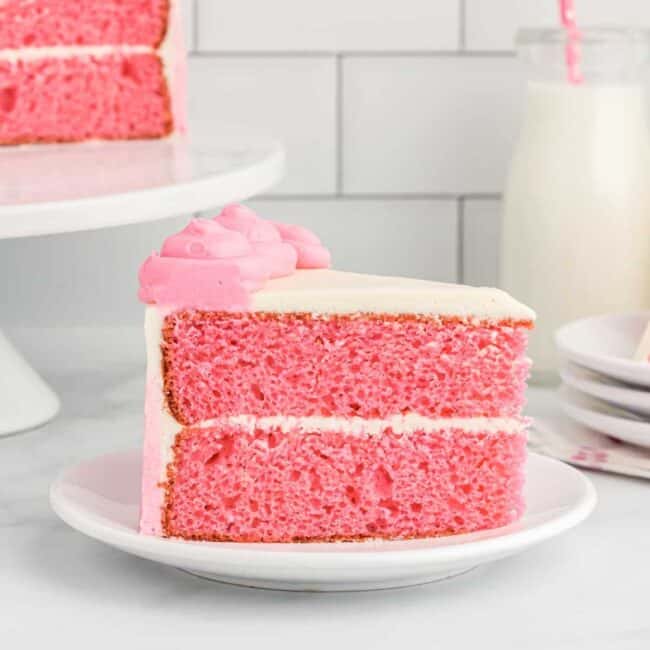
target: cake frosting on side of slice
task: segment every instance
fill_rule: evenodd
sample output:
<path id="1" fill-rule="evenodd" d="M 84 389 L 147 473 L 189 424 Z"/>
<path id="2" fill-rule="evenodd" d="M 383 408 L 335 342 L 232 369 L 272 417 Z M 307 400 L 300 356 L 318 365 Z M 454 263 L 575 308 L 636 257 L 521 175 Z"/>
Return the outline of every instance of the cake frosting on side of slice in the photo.
<path id="1" fill-rule="evenodd" d="M 45 0 L 6 0 L 0 3 L 0 145 L 81 141 L 95 139 L 161 138 L 185 129 L 185 58 L 178 0 L 76 0 L 72 2 Z"/>
<path id="2" fill-rule="evenodd" d="M 455 534 L 505 525 L 521 516 L 526 434 L 521 412 L 529 363 L 524 352 L 534 313 L 501 291 L 414 280 L 330 271 L 328 253 L 313 234 L 293 226 L 266 222 L 242 206 L 229 206 L 214 220 L 195 220 L 147 260 L 140 271 L 140 297 L 146 304 L 146 334 L 148 359 L 141 532 L 188 539 L 260 542 L 353 540 L 374 537 L 393 539 Z"/>

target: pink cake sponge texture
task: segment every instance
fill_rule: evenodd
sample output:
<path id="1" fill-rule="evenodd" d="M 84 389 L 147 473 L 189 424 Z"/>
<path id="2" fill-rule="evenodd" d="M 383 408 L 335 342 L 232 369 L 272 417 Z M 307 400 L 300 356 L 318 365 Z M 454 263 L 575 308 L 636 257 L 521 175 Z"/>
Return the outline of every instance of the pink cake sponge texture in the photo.
<path id="1" fill-rule="evenodd" d="M 389 428 L 376 435 L 324 431 L 284 430 L 274 427 L 245 430 L 225 424 L 201 429 L 186 429 L 176 438 L 174 464 L 170 474 L 163 524 L 164 534 L 198 540 L 225 540 L 249 542 L 275 542 L 360 539 L 369 537 L 404 538 L 457 534 L 507 525 L 523 513 L 522 489 L 526 434 L 483 431 L 471 432 L 447 427 L 433 432 L 419 430 L 397 434 Z"/>
<path id="2" fill-rule="evenodd" d="M 169 7 L 169 0 L 3 0 L 0 4 L 0 50 L 65 45 L 148 45 L 156 48 L 164 36 Z"/>
<path id="3" fill-rule="evenodd" d="M 170 99 L 165 85 L 161 61 L 154 53 L 74 58 L 44 58 L 15 64 L 0 60 L 0 142 L 9 143 L 52 141 L 73 141 L 96 137 L 105 139 L 155 137 L 172 131 L 172 119 Z"/>
<path id="4" fill-rule="evenodd" d="M 176 419 L 186 425 L 220 417 L 241 415 L 350 416 L 379 419 L 410 412 L 430 417 L 517 417 L 522 407 L 529 362 L 524 356 L 527 337 L 527 327 L 498 324 L 473 325 L 462 321 L 432 317 L 372 315 L 318 317 L 306 314 L 219 314 L 190 310 L 169 315 L 164 325 L 163 360 L 167 401 Z"/>

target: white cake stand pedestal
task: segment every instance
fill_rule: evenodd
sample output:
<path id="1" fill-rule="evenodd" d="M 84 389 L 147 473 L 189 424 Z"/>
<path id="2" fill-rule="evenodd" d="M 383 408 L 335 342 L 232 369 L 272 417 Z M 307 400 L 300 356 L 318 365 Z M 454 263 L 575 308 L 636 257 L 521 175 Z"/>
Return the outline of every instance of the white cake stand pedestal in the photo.
<path id="1" fill-rule="evenodd" d="M 0 239 L 4 239 L 88 230 L 154 220 L 186 214 L 248 198 L 273 186 L 282 176 L 284 169 L 284 152 L 277 142 L 260 134 L 234 127 L 208 128 L 203 135 L 200 127 L 193 130 L 192 138 L 176 138 L 163 141 L 142 141 L 0 148 Z M 55 416 L 60 408 L 59 398 L 0 331 L 0 437 L 41 426 Z"/>

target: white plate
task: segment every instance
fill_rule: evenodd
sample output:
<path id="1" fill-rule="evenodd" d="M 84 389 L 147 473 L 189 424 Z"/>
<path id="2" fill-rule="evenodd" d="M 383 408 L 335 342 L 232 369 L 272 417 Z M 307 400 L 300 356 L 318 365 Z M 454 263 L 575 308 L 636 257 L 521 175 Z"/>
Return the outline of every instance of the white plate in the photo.
<path id="1" fill-rule="evenodd" d="M 577 390 L 616 406 L 627 409 L 646 416 L 650 416 L 650 391 L 637 388 L 616 382 L 601 375 L 597 375 L 574 364 L 566 364 L 560 371 L 561 377 L 565 384 Z"/>
<path id="2" fill-rule="evenodd" d="M 650 448 L 650 423 L 642 418 L 626 411 L 622 411 L 610 406 L 603 402 L 591 398 L 567 387 L 563 387 L 560 391 L 560 397 L 561 405 L 565 413 L 572 419 L 599 432 L 620 440 L 644 447 Z"/>
<path id="3" fill-rule="evenodd" d="M 585 367 L 616 379 L 644 387 L 650 387 L 650 363 L 634 361 L 633 357 L 650 319 L 650 311 L 623 314 L 612 314 L 578 320 L 564 326 L 557 331 L 555 339 L 560 352 L 571 361 Z"/>
<path id="4" fill-rule="evenodd" d="M 408 541 L 316 544 L 248 544 L 196 542 L 141 536 L 137 530 L 140 484 L 140 452 L 130 451 L 105 456 L 78 464 L 64 472 L 51 486 L 50 499 L 53 509 L 69 525 L 87 535 L 129 553 L 223 582 L 256 587 L 308 591 L 363 590 L 406 586 L 434 581 L 463 573 L 478 565 L 512 555 L 563 532 L 578 524 L 590 514 L 596 503 L 595 490 L 587 478 L 575 469 L 558 461 L 533 454 L 529 458 L 526 490 L 527 512 L 520 522 L 500 529 L 452 537 Z"/>

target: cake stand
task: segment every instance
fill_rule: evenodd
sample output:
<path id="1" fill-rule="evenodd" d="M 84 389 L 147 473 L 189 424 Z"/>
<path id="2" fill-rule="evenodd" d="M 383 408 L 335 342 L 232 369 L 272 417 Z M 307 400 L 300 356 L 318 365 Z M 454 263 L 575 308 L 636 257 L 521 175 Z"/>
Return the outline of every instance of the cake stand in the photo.
<path id="1" fill-rule="evenodd" d="M 175 138 L 162 141 L 142 141 L 0 148 L 0 239 L 5 239 L 88 230 L 148 221 L 186 214 L 248 198 L 269 188 L 281 178 L 284 167 L 284 152 L 277 142 L 261 134 L 231 127 L 227 129 L 193 129 L 191 138 Z M 0 331 L 0 436 L 39 427 L 56 415 L 60 407 L 59 398 Z"/>

